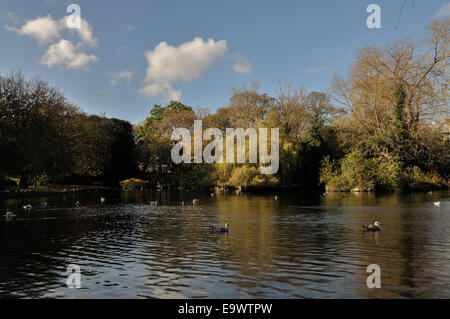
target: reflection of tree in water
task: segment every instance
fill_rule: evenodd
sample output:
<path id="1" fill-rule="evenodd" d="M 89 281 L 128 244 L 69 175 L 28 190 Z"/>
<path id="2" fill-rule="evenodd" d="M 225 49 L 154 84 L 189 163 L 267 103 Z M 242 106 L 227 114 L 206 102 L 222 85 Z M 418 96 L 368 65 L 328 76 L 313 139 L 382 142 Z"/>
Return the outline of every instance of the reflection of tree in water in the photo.
<path id="1" fill-rule="evenodd" d="M 299 195 L 280 194 L 280 200 L 274 200 L 273 196 L 237 195 L 218 195 L 213 198 L 207 193 L 203 195 L 190 193 L 180 194 L 123 194 L 123 203 L 99 204 L 98 196 L 92 199 L 92 208 L 33 211 L 31 216 L 0 222 L 0 297 L 48 297 L 49 288 L 70 296 L 81 294 L 95 297 L 118 296 L 183 297 L 234 297 L 239 296 L 282 297 L 441 297 L 448 291 L 448 231 L 449 216 L 433 206 L 427 195 L 391 196 L 375 196 L 368 194 L 329 194 L 325 197 L 301 199 Z M 66 268 L 71 263 L 81 265 L 83 290 L 65 288 Z M 382 289 L 368 289 L 366 285 L 366 269 L 369 264 L 380 264 L 382 275 Z M 187 204 L 193 198 L 200 198 L 200 204 L 150 206 L 141 204 L 157 199 L 171 203 L 184 199 Z M 364 232 L 361 225 L 376 219 L 384 223 L 381 233 Z M 223 225 L 227 221 L 232 229 L 229 234 L 218 234 L 211 231 L 210 225 Z M 122 289 L 107 288 L 108 280 Z"/>

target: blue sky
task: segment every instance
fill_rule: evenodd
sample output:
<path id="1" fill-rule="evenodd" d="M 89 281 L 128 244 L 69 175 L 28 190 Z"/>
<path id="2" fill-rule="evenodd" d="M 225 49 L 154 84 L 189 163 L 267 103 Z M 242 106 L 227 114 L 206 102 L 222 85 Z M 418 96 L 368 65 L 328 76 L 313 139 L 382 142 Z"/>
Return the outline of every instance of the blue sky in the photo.
<path id="1" fill-rule="evenodd" d="M 231 87 L 258 81 L 262 92 L 273 93 L 279 80 L 287 79 L 297 85 L 303 84 L 308 91 L 328 89 L 333 73 L 345 73 L 351 65 L 359 49 L 369 44 L 385 45 L 403 35 L 420 36 L 435 17 L 449 16 L 450 6 L 449 0 L 419 1 L 410 0 L 282 1 L 234 1 L 193 0 L 163 1 L 38 0 L 34 1 L 2 0 L 0 6 L 0 73 L 5 74 L 18 67 L 28 76 L 40 75 L 62 90 L 70 100 L 87 112 L 125 119 L 137 123 L 144 119 L 153 103 L 164 104 L 171 97 L 180 98 L 183 103 L 193 106 L 207 107 L 213 111 L 228 103 Z M 67 5 L 74 2 L 81 7 L 82 33 L 63 27 Z M 366 8 L 371 2 L 381 6 L 381 29 L 368 29 Z M 396 30 L 400 9 L 405 1 L 403 10 Z"/>

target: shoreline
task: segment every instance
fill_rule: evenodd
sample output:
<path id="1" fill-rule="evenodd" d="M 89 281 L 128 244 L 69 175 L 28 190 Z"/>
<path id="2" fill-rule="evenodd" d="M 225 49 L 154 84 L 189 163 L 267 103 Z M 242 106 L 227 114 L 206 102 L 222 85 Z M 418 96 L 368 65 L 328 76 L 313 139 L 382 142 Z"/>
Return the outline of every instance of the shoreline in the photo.
<path id="1" fill-rule="evenodd" d="M 0 196 L 4 196 L 31 195 L 49 195 L 58 194 L 79 193 L 89 191 L 110 191 L 114 189 L 107 186 L 99 186 L 77 185 L 49 185 L 45 187 L 31 188 L 20 188 L 16 187 L 8 188 L 0 190 Z"/>
<path id="2" fill-rule="evenodd" d="M 216 193 L 225 192 L 235 192 L 253 194 L 257 193 L 262 194 L 267 194 L 279 192 L 291 192 L 298 191 L 321 194 L 334 193 L 363 193 L 378 194 L 401 193 L 407 194 L 416 193 L 426 193 L 434 191 L 448 191 L 448 188 L 419 189 L 401 190 L 386 191 L 364 190 L 341 191 L 337 190 L 328 190 L 324 192 L 324 190 L 320 188 L 308 188 L 298 185 L 285 185 L 261 187 L 233 187 L 229 186 L 225 187 L 222 186 L 193 188 L 182 188 L 175 187 L 171 189 L 152 188 L 148 188 L 141 190 L 128 191 L 108 186 L 88 185 L 77 185 L 71 184 L 69 185 L 49 185 L 45 187 L 31 188 L 23 188 L 13 187 L 0 190 L 0 197 L 10 197 L 26 195 L 28 196 L 39 195 L 73 194 L 91 191 L 109 191 L 132 192 L 143 192 L 157 190 L 171 192 L 195 190 L 212 191 Z"/>

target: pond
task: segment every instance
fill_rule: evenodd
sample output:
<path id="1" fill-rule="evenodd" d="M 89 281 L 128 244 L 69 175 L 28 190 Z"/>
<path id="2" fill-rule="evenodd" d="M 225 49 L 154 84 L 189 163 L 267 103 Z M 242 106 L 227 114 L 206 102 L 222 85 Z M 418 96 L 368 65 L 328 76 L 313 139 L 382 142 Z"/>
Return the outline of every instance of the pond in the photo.
<path id="1" fill-rule="evenodd" d="M 0 198 L 0 211 L 3 216 L 8 207 L 17 216 L 0 220 L 0 298 L 446 298 L 450 297 L 450 204 L 448 191 L 416 194 L 391 194 L 379 195 L 363 193 L 345 194 L 333 193 L 323 196 L 296 192 L 267 195 L 218 193 L 213 197 L 206 192 L 90 192 L 36 197 Z M 369 289 L 366 284 L 368 264 L 378 264 L 381 269 L 381 288 Z M 67 268 L 71 263 L 80 267 L 80 289 L 67 288 Z M 381 232 L 365 232 L 361 226 L 376 220 L 383 222 Z M 213 232 L 210 226 L 229 224 L 229 233 Z M 193 197 L 201 200 L 197 205 L 192 204 Z M 27 204 L 34 206 L 31 210 L 22 209 Z M 158 207 L 150 205 L 150 201 L 158 201 Z M 108 198 L 106 203 L 101 204 L 100 197 Z"/>

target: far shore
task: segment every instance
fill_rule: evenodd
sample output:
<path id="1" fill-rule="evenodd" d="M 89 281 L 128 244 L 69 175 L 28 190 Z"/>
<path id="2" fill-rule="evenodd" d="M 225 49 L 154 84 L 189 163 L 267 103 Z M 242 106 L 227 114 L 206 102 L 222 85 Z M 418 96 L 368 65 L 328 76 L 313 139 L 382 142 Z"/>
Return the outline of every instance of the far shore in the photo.
<path id="1" fill-rule="evenodd" d="M 87 191 L 113 190 L 114 189 L 108 186 L 86 185 L 59 185 L 53 184 L 51 185 L 39 186 L 35 188 L 28 188 L 10 187 L 0 191 L 0 196 L 5 196 L 28 195 L 33 195 L 37 194 L 42 195 L 48 194 L 71 193 L 75 193 Z"/>
<path id="2" fill-rule="evenodd" d="M 298 191 L 307 191 L 310 193 L 324 194 L 331 193 L 371 193 L 375 194 L 382 193 L 421 193 L 440 190 L 442 191 L 449 190 L 446 188 L 422 188 L 406 190 L 395 190 L 388 192 L 383 192 L 358 188 L 350 191 L 340 190 L 329 190 L 324 191 L 319 188 L 312 189 L 303 187 L 299 185 L 275 185 L 277 186 L 257 187 L 237 187 L 229 186 L 225 187 L 221 186 L 212 187 L 194 187 L 190 188 L 180 187 L 157 187 L 145 188 L 141 190 L 137 189 L 129 192 L 140 192 L 154 190 L 162 190 L 172 192 L 198 189 L 196 190 L 212 191 L 216 193 L 225 192 L 247 193 L 252 194 L 258 193 L 261 194 Z M 91 191 L 127 191 L 117 187 L 104 186 L 100 185 L 79 185 L 71 184 L 65 185 L 49 184 L 51 185 L 40 186 L 33 188 L 27 188 L 11 187 L 0 190 L 0 197 L 30 196 L 35 195 L 48 195 L 73 193 L 77 193 Z"/>

